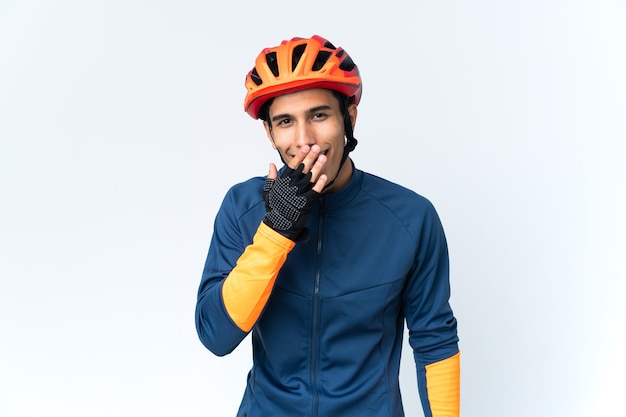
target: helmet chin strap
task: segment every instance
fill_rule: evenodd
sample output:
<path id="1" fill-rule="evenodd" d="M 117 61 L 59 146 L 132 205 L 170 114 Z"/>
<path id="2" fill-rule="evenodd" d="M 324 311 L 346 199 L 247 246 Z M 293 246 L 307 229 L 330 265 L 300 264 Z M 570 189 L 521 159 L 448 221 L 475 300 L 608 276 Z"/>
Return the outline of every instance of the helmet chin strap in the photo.
<path id="1" fill-rule="evenodd" d="M 354 150 L 358 142 L 353 134 L 352 123 L 350 116 L 347 110 L 347 104 L 344 107 L 344 127 L 345 131 L 346 143 L 344 147 L 342 159 L 340 163 L 338 168 L 337 173 L 333 179 L 325 185 L 324 190 L 328 188 L 334 183 L 338 176 L 344 164 L 348 158 L 350 152 Z"/>

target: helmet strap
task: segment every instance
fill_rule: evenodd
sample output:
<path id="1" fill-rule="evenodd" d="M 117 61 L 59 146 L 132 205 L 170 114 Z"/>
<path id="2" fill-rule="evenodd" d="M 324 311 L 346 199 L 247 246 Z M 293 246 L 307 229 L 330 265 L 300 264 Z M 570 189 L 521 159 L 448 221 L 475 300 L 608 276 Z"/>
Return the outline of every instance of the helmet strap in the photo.
<path id="1" fill-rule="evenodd" d="M 344 147 L 342 159 L 338 168 L 337 173 L 331 181 L 325 185 L 324 189 L 326 189 L 332 185 L 335 181 L 339 174 L 344 164 L 348 158 L 350 152 L 354 150 L 358 143 L 357 139 L 354 137 L 352 125 L 352 121 L 349 114 L 348 110 L 348 106 L 352 98 L 351 97 L 343 96 L 346 98 L 340 101 L 340 107 L 344 114 L 344 129 L 345 131 L 346 143 Z"/>

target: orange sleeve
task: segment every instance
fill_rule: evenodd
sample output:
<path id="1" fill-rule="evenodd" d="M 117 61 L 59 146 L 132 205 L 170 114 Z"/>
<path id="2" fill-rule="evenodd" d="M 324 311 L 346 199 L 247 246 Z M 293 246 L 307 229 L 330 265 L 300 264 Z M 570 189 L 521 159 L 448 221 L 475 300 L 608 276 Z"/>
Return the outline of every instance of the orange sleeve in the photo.
<path id="1" fill-rule="evenodd" d="M 458 417 L 460 413 L 460 351 L 457 354 L 451 357 L 431 364 L 426 366 L 426 383 L 428 395 L 428 399 L 431 407 L 432 417 Z"/>
<path id="2" fill-rule="evenodd" d="M 295 247 L 295 243 L 279 234 L 262 222 L 253 239 L 253 243 L 246 247 L 233 269 L 225 280 L 222 287 L 222 295 L 225 308 L 231 318 L 240 329 L 246 332 L 250 331 L 258 319 L 269 298 L 276 278 L 287 257 L 288 253 Z"/>

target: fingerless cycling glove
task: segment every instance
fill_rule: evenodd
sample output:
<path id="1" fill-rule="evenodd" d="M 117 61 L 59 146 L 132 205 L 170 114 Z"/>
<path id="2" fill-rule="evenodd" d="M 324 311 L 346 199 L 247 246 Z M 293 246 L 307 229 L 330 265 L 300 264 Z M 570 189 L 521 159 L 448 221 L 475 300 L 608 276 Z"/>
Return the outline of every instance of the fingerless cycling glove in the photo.
<path id="1" fill-rule="evenodd" d="M 264 218 L 264 223 L 282 235 L 294 241 L 305 241 L 308 237 L 308 232 L 305 228 L 305 224 L 314 202 L 319 198 L 320 194 L 312 189 L 311 172 L 303 174 L 304 164 L 300 164 L 296 170 L 286 166 L 278 179 L 267 178 L 264 183 L 263 194 L 267 212 Z"/>

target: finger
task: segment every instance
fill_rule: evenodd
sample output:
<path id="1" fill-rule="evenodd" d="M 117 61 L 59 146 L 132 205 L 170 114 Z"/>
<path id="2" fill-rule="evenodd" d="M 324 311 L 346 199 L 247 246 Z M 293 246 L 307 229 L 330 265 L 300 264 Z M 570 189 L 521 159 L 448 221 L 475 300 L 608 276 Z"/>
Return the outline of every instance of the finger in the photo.
<path id="1" fill-rule="evenodd" d="M 269 168 L 269 172 L 267 178 L 272 179 L 277 179 L 278 177 L 278 172 L 275 164 L 274 163 L 270 163 Z"/>
<path id="2" fill-rule="evenodd" d="M 309 150 L 304 159 L 302 162 L 305 166 L 303 171 L 304 173 L 308 173 L 312 168 L 316 162 L 320 155 L 321 149 L 318 145 L 312 145 Z"/>
<path id="3" fill-rule="evenodd" d="M 318 193 L 322 192 L 325 186 L 328 181 L 328 179 L 327 175 L 323 174 L 319 176 L 319 178 L 315 184 L 312 189 Z"/>
<path id="4" fill-rule="evenodd" d="M 315 183 L 320 175 L 324 166 L 327 161 L 327 157 L 324 155 L 319 155 L 317 159 L 315 161 L 310 171 L 312 173 L 310 182 Z"/>
<path id="5" fill-rule="evenodd" d="M 297 169 L 300 164 L 303 163 L 304 160 L 310 151 L 310 147 L 307 145 L 301 147 L 293 158 L 289 163 L 288 166 L 292 169 Z"/>

